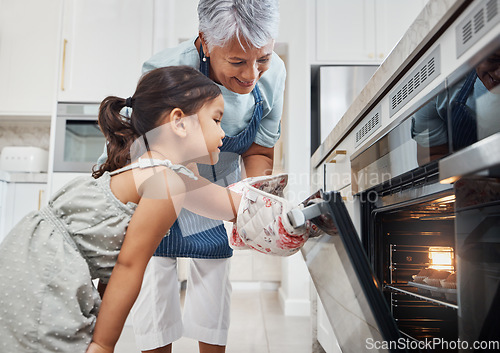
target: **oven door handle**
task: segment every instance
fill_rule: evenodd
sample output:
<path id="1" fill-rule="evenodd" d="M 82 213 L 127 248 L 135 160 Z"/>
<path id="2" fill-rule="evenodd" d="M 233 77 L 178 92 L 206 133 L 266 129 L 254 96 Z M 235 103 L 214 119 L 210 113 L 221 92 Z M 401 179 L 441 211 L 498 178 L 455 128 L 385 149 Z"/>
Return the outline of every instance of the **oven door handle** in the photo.
<path id="1" fill-rule="evenodd" d="M 331 211 L 328 202 L 324 201 L 321 201 L 301 209 L 300 208 L 296 208 L 288 212 L 287 215 L 290 222 L 294 228 L 299 228 L 305 225 L 306 221 L 326 214 L 331 215 Z"/>
<path id="2" fill-rule="evenodd" d="M 441 183 L 453 183 L 461 177 L 483 171 L 491 168 L 500 166 L 500 132 L 495 134 L 481 140 L 468 147 L 440 160 L 439 163 L 439 177 Z"/>

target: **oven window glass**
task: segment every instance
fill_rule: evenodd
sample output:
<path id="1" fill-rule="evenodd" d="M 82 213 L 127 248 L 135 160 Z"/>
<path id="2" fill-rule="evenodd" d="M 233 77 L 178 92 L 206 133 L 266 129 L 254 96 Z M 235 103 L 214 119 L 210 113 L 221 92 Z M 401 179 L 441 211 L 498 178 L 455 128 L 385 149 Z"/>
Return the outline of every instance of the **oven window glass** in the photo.
<path id="1" fill-rule="evenodd" d="M 445 191 L 415 203 L 411 202 L 403 206 L 398 203 L 386 210 L 374 212 L 374 228 L 376 235 L 375 270 L 384 284 L 385 296 L 398 327 L 406 337 L 421 341 L 437 339 L 456 341 L 458 337 L 457 305 L 456 257 L 454 234 L 455 213 L 454 215 L 455 196 L 449 191 Z"/>
<path id="2" fill-rule="evenodd" d="M 452 146 L 454 151 L 459 150 L 476 142 L 500 131 L 500 48 L 489 55 L 474 68 L 453 85 L 449 89 L 450 102 L 448 108 L 448 122 L 449 128 L 452 138 Z"/>
<path id="3" fill-rule="evenodd" d="M 95 120 L 68 120 L 66 123 L 65 137 L 64 154 L 64 162 L 96 162 L 99 156 L 102 154 L 105 143 L 105 139 Z"/>
<path id="4" fill-rule="evenodd" d="M 444 90 L 429 101 L 413 114 L 411 118 L 411 137 L 416 142 L 417 160 L 419 166 L 426 164 L 449 154 L 449 149 L 447 121 L 448 92 Z"/>

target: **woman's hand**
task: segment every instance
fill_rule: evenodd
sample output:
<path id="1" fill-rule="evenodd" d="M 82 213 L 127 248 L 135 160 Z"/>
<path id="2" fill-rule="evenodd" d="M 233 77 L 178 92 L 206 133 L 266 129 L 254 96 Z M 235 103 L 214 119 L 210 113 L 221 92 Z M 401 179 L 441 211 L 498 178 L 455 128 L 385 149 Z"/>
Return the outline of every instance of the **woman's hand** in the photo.
<path id="1" fill-rule="evenodd" d="M 88 348 L 87 349 L 86 353 L 113 353 L 113 349 L 111 349 L 105 348 L 94 342 L 91 342 Z"/>

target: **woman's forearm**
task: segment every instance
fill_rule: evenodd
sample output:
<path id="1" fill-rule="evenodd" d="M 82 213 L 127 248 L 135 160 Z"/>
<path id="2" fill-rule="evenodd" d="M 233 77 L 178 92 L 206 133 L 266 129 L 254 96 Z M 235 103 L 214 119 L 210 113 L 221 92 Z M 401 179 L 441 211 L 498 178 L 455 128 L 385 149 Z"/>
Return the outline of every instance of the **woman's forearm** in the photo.
<path id="1" fill-rule="evenodd" d="M 267 175 L 271 175 L 273 170 L 274 158 L 274 147 L 270 148 L 264 147 L 257 144 L 253 143 L 251 147 L 244 153 L 242 155 L 243 163 L 242 174 L 242 178 L 260 176 Z"/>

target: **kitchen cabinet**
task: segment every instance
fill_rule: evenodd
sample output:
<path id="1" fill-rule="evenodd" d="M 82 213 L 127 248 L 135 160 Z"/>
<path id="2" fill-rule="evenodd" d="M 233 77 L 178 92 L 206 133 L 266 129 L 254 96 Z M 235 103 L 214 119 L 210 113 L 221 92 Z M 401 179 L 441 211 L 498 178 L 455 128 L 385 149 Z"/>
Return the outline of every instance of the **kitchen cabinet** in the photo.
<path id="1" fill-rule="evenodd" d="M 349 1 L 333 0 L 316 0 L 314 32 L 315 59 L 316 63 L 378 63 L 382 62 L 418 15 L 427 1 L 423 0 L 353 0 Z"/>
<path id="2" fill-rule="evenodd" d="M 317 338 L 322 347 L 326 353 L 341 353 L 342 351 L 339 345 L 332 327 L 328 318 L 326 312 L 319 296 L 316 293 L 317 297 L 316 304 L 317 302 Z"/>
<path id="3" fill-rule="evenodd" d="M 198 34 L 198 18 L 197 7 L 199 0 L 185 0 L 181 1 L 174 1 L 173 8 L 174 9 L 167 20 L 174 25 L 169 35 L 172 37 L 172 45 L 174 46 L 183 41 L 192 38 Z M 181 16 L 177 15 L 179 14 L 184 14 Z"/>
<path id="4" fill-rule="evenodd" d="M 393 48 L 401 38 L 422 10 L 427 2 L 427 0 L 376 0 L 375 15 L 376 20 L 375 27 L 375 32 L 377 36 L 376 41 L 376 59 L 381 61 L 385 59 Z"/>
<path id="5" fill-rule="evenodd" d="M 27 214 L 32 211 L 38 210 L 46 203 L 46 195 L 47 183 L 32 183 L 10 182 L 0 181 L 0 242 L 4 238 L 13 227 Z"/>
<path id="6" fill-rule="evenodd" d="M 49 180 L 48 194 L 51 195 L 53 194 L 63 187 L 72 180 L 82 176 L 88 176 L 92 173 L 72 172 L 52 172 L 51 177 Z"/>
<path id="7" fill-rule="evenodd" d="M 141 72 L 142 64 L 153 54 L 154 6 L 154 0 L 66 0 L 63 18 L 63 26 L 60 47 L 60 74 L 58 86 L 58 101 L 99 102 L 109 95 L 115 95 L 126 98 L 134 93 Z"/>
<path id="8" fill-rule="evenodd" d="M 375 4 L 372 0 L 354 0 L 350 1 L 328 0 L 316 0 L 316 16 L 315 33 L 316 59 L 319 61 L 374 61 L 376 47 L 375 43 L 376 35 L 374 32 L 375 22 L 374 12 Z"/>
<path id="9" fill-rule="evenodd" d="M 17 116 L 21 115 L 44 116 L 50 116 L 54 108 L 54 103 L 56 95 L 57 65 L 61 17 L 63 0 L 42 1 L 38 0 L 0 0 L 0 115 Z"/>
<path id="10" fill-rule="evenodd" d="M 335 149 L 328 157 L 324 166 L 324 183 L 323 188 L 328 191 L 335 190 L 337 191 L 342 188 L 346 186 L 351 184 L 351 180 L 350 157 L 347 150 L 343 149 Z"/>

